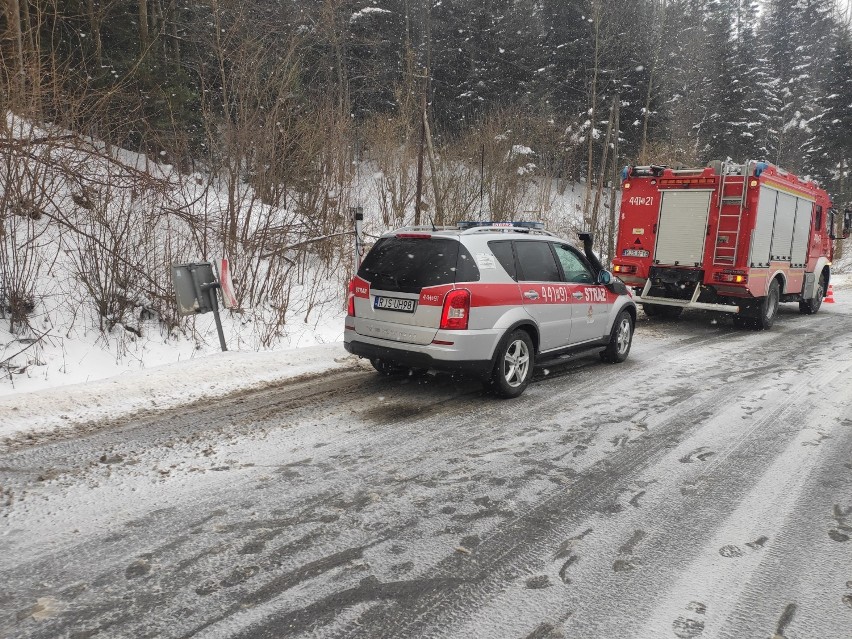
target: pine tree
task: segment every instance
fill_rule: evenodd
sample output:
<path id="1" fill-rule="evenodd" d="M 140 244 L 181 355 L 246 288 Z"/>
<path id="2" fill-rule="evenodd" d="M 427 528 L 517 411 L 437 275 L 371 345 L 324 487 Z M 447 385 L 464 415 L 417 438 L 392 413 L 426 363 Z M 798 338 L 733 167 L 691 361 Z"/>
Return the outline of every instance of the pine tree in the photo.
<path id="1" fill-rule="evenodd" d="M 711 0 L 705 8 L 701 37 L 703 44 L 703 89 L 699 102 L 702 116 L 697 128 L 698 140 L 700 144 L 699 156 L 702 160 L 725 159 L 730 153 L 730 123 L 740 118 L 739 105 L 742 97 L 735 62 L 735 40 L 733 36 L 733 25 L 735 21 L 735 4 L 730 0 Z"/>
<path id="2" fill-rule="evenodd" d="M 811 124 L 814 134 L 806 150 L 806 167 L 809 173 L 826 188 L 833 189 L 840 205 L 847 206 L 852 202 L 849 192 L 850 186 L 848 179 L 852 157 L 852 81 L 852 34 L 848 25 L 838 25 L 834 29 L 831 56 L 826 62 L 823 97 L 818 103 L 819 115 Z"/>
<path id="3" fill-rule="evenodd" d="M 819 119 L 819 96 L 825 67 L 824 57 L 829 48 L 832 21 L 831 14 L 834 5 L 828 0 L 770 0 L 762 27 L 762 36 L 765 42 L 768 63 L 777 81 L 775 96 L 779 102 L 777 113 L 773 114 L 772 128 L 774 135 L 769 141 L 770 160 L 796 173 L 802 172 L 805 164 L 803 150 L 811 144 L 812 132 L 809 123 Z"/>
<path id="4" fill-rule="evenodd" d="M 703 20 L 705 9 L 704 0 L 673 0 L 664 7 L 666 17 L 661 45 L 660 62 L 658 75 L 661 79 L 661 99 L 658 119 L 664 132 L 662 136 L 669 160 L 691 164 L 697 162 L 700 128 L 703 117 L 704 95 L 706 91 L 703 59 L 705 54 Z"/>
<path id="5" fill-rule="evenodd" d="M 752 159 L 762 159 L 766 157 L 765 132 L 768 125 L 767 106 L 772 101 L 767 99 L 766 88 L 770 81 L 761 57 L 755 31 L 757 4 L 752 0 L 735 0 L 724 8 L 724 21 L 719 23 L 708 44 L 717 54 L 713 56 L 717 73 L 708 80 L 708 86 L 712 87 L 709 97 L 714 103 L 713 114 L 704 133 L 708 133 L 703 160 L 731 158 L 739 163 Z M 718 42 L 713 46 L 714 37 Z"/>

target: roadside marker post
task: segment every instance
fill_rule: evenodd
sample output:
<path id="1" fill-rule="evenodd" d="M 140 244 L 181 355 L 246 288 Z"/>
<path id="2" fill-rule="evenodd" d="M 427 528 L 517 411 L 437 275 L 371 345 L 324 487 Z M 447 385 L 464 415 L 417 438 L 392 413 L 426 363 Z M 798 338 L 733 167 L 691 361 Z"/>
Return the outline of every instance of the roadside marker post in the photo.
<path id="1" fill-rule="evenodd" d="M 224 353 L 227 349 L 219 311 L 219 300 L 216 291 L 223 287 L 214 272 L 213 264 L 209 262 L 172 265 L 172 277 L 179 314 L 183 316 L 213 312 L 221 349 Z"/>

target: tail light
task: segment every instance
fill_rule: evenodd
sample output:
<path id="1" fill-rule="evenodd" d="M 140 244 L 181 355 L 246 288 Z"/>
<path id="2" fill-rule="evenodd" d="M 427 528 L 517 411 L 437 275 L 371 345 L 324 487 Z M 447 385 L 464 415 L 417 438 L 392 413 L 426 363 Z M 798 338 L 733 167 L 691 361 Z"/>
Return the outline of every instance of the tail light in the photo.
<path id="1" fill-rule="evenodd" d="M 636 273 L 638 268 L 634 265 L 621 265 L 615 264 L 613 267 L 613 273 L 627 274 Z"/>
<path id="2" fill-rule="evenodd" d="M 354 284 L 355 280 L 354 279 L 350 281 L 348 289 L 348 300 L 347 315 L 354 317 L 355 315 L 355 303 L 354 301 L 355 297 Z"/>
<path id="3" fill-rule="evenodd" d="M 714 281 L 725 283 L 729 283 L 742 284 L 747 282 L 748 278 L 747 273 L 735 272 L 728 273 L 726 272 L 716 272 L 713 277 Z"/>
<path id="4" fill-rule="evenodd" d="M 445 298 L 442 313 L 440 325 L 440 329 L 455 330 L 467 330 L 470 311 L 470 292 L 465 289 L 456 289 L 448 292 Z"/>

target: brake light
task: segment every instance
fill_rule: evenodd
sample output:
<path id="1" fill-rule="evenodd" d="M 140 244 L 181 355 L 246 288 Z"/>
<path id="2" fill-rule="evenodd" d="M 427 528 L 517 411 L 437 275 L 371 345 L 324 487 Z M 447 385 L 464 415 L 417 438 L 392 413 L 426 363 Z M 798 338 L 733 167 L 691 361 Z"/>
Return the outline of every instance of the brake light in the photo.
<path id="1" fill-rule="evenodd" d="M 470 308 L 470 292 L 465 289 L 455 289 L 448 292 L 445 298 L 442 313 L 440 325 L 440 329 L 451 330 L 466 330 L 468 327 Z"/>
<path id="2" fill-rule="evenodd" d="M 355 281 L 354 279 L 350 281 L 348 291 L 348 300 L 347 315 L 354 317 L 355 315 L 355 301 L 354 303 L 355 295 Z"/>
<path id="3" fill-rule="evenodd" d="M 429 239 L 432 237 L 431 234 L 417 233 L 399 233 L 395 235 L 397 238 L 414 239 Z"/>
<path id="4" fill-rule="evenodd" d="M 621 265 L 615 264 L 613 267 L 613 272 L 617 273 L 626 274 L 636 273 L 638 268 L 634 265 Z"/>
<path id="5" fill-rule="evenodd" d="M 746 283 L 748 279 L 747 274 L 743 273 L 730 272 L 718 272 L 714 274 L 714 281 L 726 283 L 734 283 L 739 284 Z"/>

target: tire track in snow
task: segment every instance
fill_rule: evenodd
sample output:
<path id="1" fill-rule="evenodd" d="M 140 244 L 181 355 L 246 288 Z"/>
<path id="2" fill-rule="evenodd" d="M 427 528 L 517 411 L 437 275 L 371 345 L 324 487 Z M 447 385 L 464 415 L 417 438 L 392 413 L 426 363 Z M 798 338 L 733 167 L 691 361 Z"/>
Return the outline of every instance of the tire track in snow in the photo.
<path id="1" fill-rule="evenodd" d="M 564 369 L 570 385 L 552 378 L 531 385 L 528 395 L 510 404 L 483 397 L 475 384 L 464 382 L 460 392 L 447 381 L 425 383 L 421 393 L 408 384 L 356 372 L 342 389 L 330 390 L 318 411 L 309 400 L 275 398 L 272 392 L 255 394 L 244 406 L 194 410 L 177 430 L 188 435 L 199 434 L 198 446 L 217 440 L 231 427 L 236 430 L 234 447 L 280 447 L 280 452 L 260 455 L 284 468 L 296 460 L 310 459 L 251 493 L 278 509 L 289 509 L 308 526 L 309 518 L 339 507 L 345 512 L 339 519 L 318 524 L 304 546 L 289 554 L 284 564 L 258 573 L 203 602 L 204 607 L 249 599 L 281 570 L 296 570 L 328 553 L 341 552 L 355 541 L 347 527 L 360 522 L 375 525 L 383 507 L 391 521 L 360 534 L 368 541 L 390 534 L 412 546 L 433 529 L 426 523 L 406 525 L 406 519 L 421 512 L 407 502 L 426 498 L 421 518 L 430 521 L 439 505 L 455 499 L 464 485 L 464 499 L 491 494 L 497 497 L 496 508 L 483 501 L 478 511 L 449 513 L 443 519 L 486 512 L 486 519 L 475 521 L 479 539 L 471 554 L 434 554 L 417 561 L 412 579 L 454 579 L 455 563 L 477 582 L 432 581 L 441 588 L 425 589 L 422 598 L 410 587 L 408 597 L 385 608 L 407 607 L 404 621 L 414 628 L 429 628 L 427 610 L 422 620 L 409 620 L 412 611 L 472 589 L 478 596 L 455 604 L 468 613 L 477 609 L 479 598 L 493 591 L 493 582 L 514 573 L 526 580 L 526 570 L 539 564 L 531 546 L 544 533 L 537 528 L 565 526 L 570 512 L 549 512 L 567 485 L 571 487 L 578 515 L 599 516 L 598 509 L 618 504 L 620 473 L 636 474 L 678 443 L 684 433 L 725 403 L 724 380 L 713 378 L 711 391 L 692 397 L 683 389 L 664 401 L 655 399 L 653 382 L 635 382 L 644 367 L 667 375 L 672 366 L 686 375 L 704 358 L 692 349 L 719 339 L 719 335 L 696 335 L 689 344 L 654 346 L 641 359 L 642 367 L 589 364 Z M 224 506 L 229 512 L 198 534 L 207 540 L 202 547 L 180 552 L 161 567 L 166 572 L 210 548 L 225 534 L 229 549 L 214 555 L 222 569 L 238 560 L 248 527 L 215 531 L 215 526 L 232 526 L 247 514 L 235 492 L 259 485 L 258 474 L 269 472 L 259 467 L 243 470 L 236 480 L 221 479 L 203 486 L 192 480 L 173 508 L 207 513 Z M 318 601 L 338 602 L 330 608 L 360 611 L 371 605 L 371 598 L 335 598 L 335 592 L 390 592 L 371 583 L 357 591 L 358 579 L 338 572 L 318 574 L 302 584 L 299 597 L 286 589 L 255 617 L 246 612 L 248 627 L 263 627 L 273 608 L 288 604 L 289 615 Z M 175 578 L 158 597 L 143 598 L 135 609 L 137 625 L 145 606 L 176 599 L 159 627 L 169 637 L 188 624 L 178 614 L 188 581 Z M 160 432 L 172 427 L 152 419 L 130 426 L 131 442 L 116 443 L 128 430 L 100 440 L 157 452 L 168 438 Z M 646 426 L 613 452 L 604 445 L 610 434 L 622 431 L 619 414 L 644 396 L 652 397 L 641 408 Z M 134 529 L 126 545 L 153 544 L 156 550 L 180 538 L 182 519 L 166 515 L 161 530 Z M 591 438 L 584 454 L 574 458 L 575 445 L 530 415 L 566 425 L 604 419 L 603 427 L 582 427 Z M 126 608 L 119 589 L 108 607 L 93 616 L 113 625 L 115 636 L 133 636 L 134 620 L 117 621 Z M 250 561 L 259 565 L 312 531 L 296 526 L 297 530 L 269 539 Z M 719 357 L 730 355 L 746 341 L 774 345 L 774 335 L 718 331 L 724 338 Z M 91 583 L 107 589 L 116 586 L 111 575 L 129 566 L 117 557 L 108 571 L 97 560 Z M 360 486 L 376 493 L 381 501 L 351 506 Z M 608 411 L 587 404 L 589 400 L 612 401 L 621 395 L 630 401 Z M 91 440 L 65 451 L 69 460 L 92 449 Z M 512 530 L 531 537 L 528 544 L 514 545 L 505 539 Z M 570 481 L 541 491 L 542 478 L 559 478 L 560 473 Z M 330 622 L 327 633 L 358 635 L 351 628 Z M 511 449 L 530 441 L 550 451 Z M 227 487 L 222 500 L 199 491 Z M 96 536 L 83 543 L 96 556 L 100 538 Z M 505 477 L 509 483 L 501 487 L 475 484 Z M 720 372 L 731 376 L 739 369 L 733 359 Z M 506 553 L 530 554 L 515 566 Z M 511 515 L 501 514 L 500 502 L 513 501 Z M 401 406 L 409 409 L 398 423 L 390 421 Z M 611 384 L 601 393 L 600 377 L 607 377 Z M 546 462 L 563 454 L 571 463 Z M 45 560 L 38 572 L 45 575 L 52 560 Z M 513 517 L 522 523 L 508 528 L 504 522 Z M 508 474 L 499 469 L 507 462 L 515 464 Z M 795 350 L 787 347 L 778 354 L 789 357 Z M 467 562 L 487 559 L 473 570 Z M 234 632 L 246 625 L 235 618 Z M 217 578 L 226 580 L 230 572 L 225 569 Z M 528 457 L 514 457 L 517 452 L 532 452 Z M 363 514 L 344 515 L 351 507 Z M 391 537 L 376 549 L 391 546 Z M 208 424 L 223 417 L 231 422 Z M 395 583 L 382 573 L 382 583 Z M 370 610 L 359 621 L 370 621 Z M 540 473 L 526 476 L 524 469 Z M 256 429 L 266 430 L 263 440 Z"/>
<path id="2" fill-rule="evenodd" d="M 578 525 L 595 510 L 587 504 L 599 502 L 611 487 L 608 482 L 615 476 L 625 478 L 649 467 L 654 457 L 664 454 L 670 443 L 665 437 L 693 429 L 703 418 L 728 402 L 731 392 L 721 385 L 708 399 L 685 411 L 675 411 L 652 431 L 656 436 L 636 446 L 628 453 L 612 456 L 573 486 L 569 496 L 557 496 L 547 500 L 511 525 L 502 527 L 495 537 L 485 540 L 477 550 L 479 563 L 489 566 L 489 577 L 473 586 L 468 581 L 451 593 L 439 593 L 401 615 L 399 610 L 389 611 L 380 606 L 362 615 L 356 626 L 347 628 L 337 636 L 381 636 L 381 623 L 386 613 L 394 616 L 399 636 L 440 636 L 439 626 L 457 629 L 453 624 L 457 619 L 467 617 L 474 608 L 514 575 L 534 571 L 529 565 L 542 564 L 546 558 L 542 555 L 529 557 L 532 547 L 553 546 L 542 538 L 560 523 L 561 513 L 573 513 L 572 521 L 563 523 L 568 528 Z M 802 349 L 804 340 L 791 339 L 790 335 L 768 333 L 763 348 L 775 349 L 780 361 Z M 465 567 L 458 557 L 450 557 L 433 572 L 439 574 L 465 574 Z M 731 359 L 728 374 L 736 372 L 737 360 Z M 567 534 L 563 533 L 555 536 L 564 539 Z"/>

